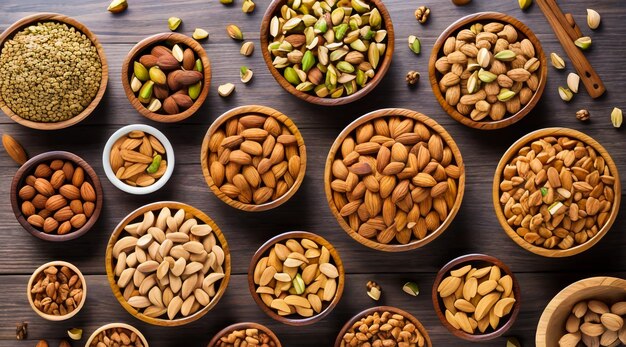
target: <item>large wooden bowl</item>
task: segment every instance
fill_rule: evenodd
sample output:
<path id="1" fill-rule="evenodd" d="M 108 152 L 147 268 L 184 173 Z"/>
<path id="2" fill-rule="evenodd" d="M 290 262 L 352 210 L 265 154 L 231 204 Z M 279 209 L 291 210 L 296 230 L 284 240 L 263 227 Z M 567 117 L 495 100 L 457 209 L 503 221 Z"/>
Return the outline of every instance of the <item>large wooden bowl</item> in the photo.
<path id="1" fill-rule="evenodd" d="M 340 225 L 348 235 L 360 243 L 368 247 L 378 250 L 389 252 L 398 252 L 412 250 L 423 246 L 431 242 L 443 233 L 451 223 L 458 212 L 464 195 L 465 183 L 465 170 L 460 150 L 453 139 L 447 131 L 434 120 L 418 112 L 406 109 L 394 108 L 387 108 L 374 111 L 360 117 L 347 126 L 338 136 L 332 145 L 327 158 L 324 173 L 324 187 L 328 203 L 332 213 L 335 217 Z M 347 223 L 335 204 L 331 187 L 332 165 L 337 153 L 340 152 L 342 141 L 360 126 L 377 118 L 392 117 L 392 116 L 407 117 L 423 123 L 442 137 L 446 144 L 451 148 L 455 160 L 461 172 L 458 182 L 458 191 L 455 203 L 449 211 L 447 217 L 436 230 L 432 232 L 422 239 L 413 241 L 406 244 L 383 244 L 376 241 L 363 237 Z"/>
<path id="2" fill-rule="evenodd" d="M 215 307 L 226 290 L 231 274 L 231 258 L 229 248 L 225 238 L 220 229 L 211 218 L 201 211 L 194 207 L 183 203 L 171 201 L 162 201 L 148 204 L 137 209 L 124 218 L 117 226 L 113 232 L 106 247 L 105 261 L 105 265 L 108 281 L 114 295 L 122 306 L 128 312 L 133 316 L 149 324 L 160 326 L 181 326 L 195 321 L 202 317 L 214 307 Z M 218 289 L 215 296 L 211 300 L 209 304 L 191 315 L 173 320 L 149 317 L 139 312 L 124 299 L 123 295 L 118 286 L 115 277 L 115 271 L 113 261 L 113 247 L 122 233 L 124 233 L 124 227 L 138 218 L 140 218 L 145 212 L 159 210 L 166 207 L 173 209 L 182 209 L 204 223 L 211 227 L 225 254 L 224 265 L 224 276 Z"/>
<path id="3" fill-rule="evenodd" d="M 626 301 L 626 280 L 620 278 L 608 277 L 597 277 L 587 278 L 573 283 L 562 290 L 548 303 L 542 314 L 537 327 L 535 338 L 536 347 L 559 346 L 558 341 L 563 335 L 567 333 L 565 329 L 565 323 L 574 305 L 581 301 L 583 301 L 595 299 L 612 303 L 619 301 Z"/>
<path id="4" fill-rule="evenodd" d="M 272 330 L 265 326 L 261 324 L 252 322 L 243 322 L 230 325 L 219 331 L 209 342 L 208 347 L 216 347 L 221 338 L 227 335 L 236 330 L 252 329 L 256 329 L 268 335 L 275 343 L 275 347 L 282 347 L 282 345 L 277 337 Z"/>
<path id="5" fill-rule="evenodd" d="M 209 93 L 211 77 L 211 68 L 209 59 L 202 45 L 192 38 L 183 34 L 167 32 L 153 35 L 146 38 L 141 41 L 134 46 L 127 55 L 122 65 L 121 74 L 122 85 L 126 95 L 132 106 L 143 116 L 156 122 L 169 123 L 179 122 L 193 115 L 202 105 L 206 99 Z M 180 113 L 171 115 L 152 112 L 143 104 L 139 100 L 130 87 L 130 82 L 133 72 L 133 62 L 138 60 L 139 56 L 144 54 L 157 44 L 163 44 L 171 46 L 177 43 L 181 43 L 192 49 L 197 56 L 202 61 L 204 78 L 202 81 L 202 90 L 192 106 Z"/>
<path id="6" fill-rule="evenodd" d="M 271 18 L 276 14 L 280 14 L 281 7 L 287 3 L 287 0 L 273 0 L 268 7 L 262 19 L 260 31 L 260 39 L 262 54 L 265 62 L 269 70 L 280 86 L 291 94 L 303 100 L 313 104 L 328 106 L 343 105 L 358 100 L 373 90 L 380 82 L 386 74 L 390 66 L 394 49 L 395 34 L 390 14 L 387 10 L 382 0 L 370 0 L 370 4 L 377 8 L 380 12 L 387 35 L 387 47 L 384 55 L 378 67 L 375 71 L 375 76 L 367 83 L 365 87 L 350 95 L 337 98 L 322 98 L 315 95 L 297 90 L 292 84 L 288 82 L 278 69 L 273 66 L 271 54 L 268 49 L 269 42 L 269 30 Z"/>
<path id="7" fill-rule="evenodd" d="M 275 236 L 266 242 L 256 251 L 251 260 L 248 272 L 248 284 L 251 295 L 261 310 L 269 316 L 279 322 L 294 326 L 300 326 L 309 325 L 319 321 L 330 313 L 340 301 L 345 284 L 345 272 L 343 264 L 338 252 L 334 246 L 325 239 L 318 235 L 309 232 L 301 231 L 291 231 Z M 320 245 L 324 246 L 328 249 L 335 266 L 337 267 L 339 274 L 336 292 L 335 296 L 330 303 L 324 303 L 321 312 L 310 317 L 292 318 L 289 316 L 280 316 L 271 308 L 265 305 L 259 294 L 256 291 L 256 286 L 254 282 L 254 272 L 256 265 L 260 259 L 268 254 L 271 247 L 273 247 L 276 243 L 285 241 L 289 239 L 309 239 Z"/>
<path id="8" fill-rule="evenodd" d="M 432 292 L 432 301 L 437 315 L 444 326 L 454 335 L 465 340 L 474 342 L 491 340 L 502 335 L 512 327 L 520 311 L 521 299 L 521 291 L 518 281 L 512 271 L 500 260 L 494 257 L 482 254 L 469 254 L 454 259 L 448 263 L 438 272 L 433 285 Z M 499 328 L 488 333 L 469 334 L 452 326 L 447 320 L 445 316 L 445 306 L 437 291 L 438 286 L 445 277 L 449 275 L 450 271 L 469 264 L 476 267 L 497 265 L 506 275 L 510 275 L 513 280 L 513 293 L 516 301 L 509 315 L 505 317 L 506 321 L 500 323 Z"/>
<path id="9" fill-rule="evenodd" d="M 15 122 L 27 127 L 40 130 L 54 130 L 68 127 L 78 123 L 90 115 L 94 110 L 101 100 L 105 92 L 108 80 L 108 66 L 104 50 L 97 37 L 85 25 L 73 18 L 61 14 L 53 13 L 40 13 L 24 17 L 19 20 L 6 29 L 0 36 L 0 51 L 6 40 L 10 39 L 18 32 L 26 27 L 37 23 L 50 21 L 63 23 L 75 28 L 89 38 L 96 49 L 100 59 L 102 67 L 102 75 L 99 89 L 91 103 L 79 114 L 69 119 L 58 122 L 37 122 L 25 119 L 21 117 L 11 110 L 0 96 L 0 109 Z"/>
<path id="10" fill-rule="evenodd" d="M 89 338 L 85 344 L 85 347 L 89 347 L 98 334 L 109 329 L 113 329 L 120 328 L 127 329 L 136 334 L 141 341 L 144 347 L 148 347 L 149 345 L 146 339 L 142 333 L 136 328 L 128 324 L 122 323 L 110 323 L 104 325 L 100 327 L 91 334 Z"/>
<path id="11" fill-rule="evenodd" d="M 507 150 L 498 164 L 494 176 L 492 192 L 493 204 L 498 221 L 509 237 L 516 243 L 523 248 L 533 253 L 546 257 L 566 257 L 578 254 L 587 250 L 597 243 L 610 229 L 616 219 L 619 209 L 621 198 L 621 185 L 617 168 L 614 162 L 606 149 L 591 137 L 583 133 L 572 129 L 564 128 L 544 128 L 530 133 L 519 139 Z M 549 136 L 565 136 L 579 140 L 590 146 L 599 154 L 603 157 L 606 164 L 615 178 L 615 182 L 613 186 L 614 194 L 614 200 L 610 215 L 605 225 L 600 229 L 596 235 L 589 239 L 584 243 L 564 250 L 560 249 L 549 249 L 533 245 L 522 238 L 516 232 L 508 223 L 500 203 L 500 188 L 499 186 L 504 168 L 512 159 L 521 148 L 540 138 L 548 137 Z"/>
<path id="12" fill-rule="evenodd" d="M 540 99 L 544 91 L 547 79 L 547 73 L 548 69 L 547 60 L 539 40 L 531 30 L 525 24 L 513 17 L 502 13 L 494 12 L 481 12 L 464 17 L 451 24 L 439 37 L 433 47 L 428 66 L 430 83 L 434 94 L 436 98 L 442 107 L 452 118 L 469 127 L 485 130 L 492 130 L 506 127 L 517 122 L 526 116 L 536 105 Z M 506 116 L 502 119 L 497 121 L 475 121 L 470 118 L 458 112 L 456 108 L 447 103 L 444 96 L 439 87 L 439 81 L 442 77 L 435 67 L 436 60 L 441 57 L 444 44 L 447 38 L 461 30 L 469 27 L 474 23 L 494 22 L 493 21 L 505 24 L 511 24 L 518 32 L 521 38 L 525 38 L 529 39 L 535 48 L 536 56 L 539 60 L 541 65 L 538 71 L 539 79 L 539 84 L 537 89 L 528 103 L 515 114 Z"/>

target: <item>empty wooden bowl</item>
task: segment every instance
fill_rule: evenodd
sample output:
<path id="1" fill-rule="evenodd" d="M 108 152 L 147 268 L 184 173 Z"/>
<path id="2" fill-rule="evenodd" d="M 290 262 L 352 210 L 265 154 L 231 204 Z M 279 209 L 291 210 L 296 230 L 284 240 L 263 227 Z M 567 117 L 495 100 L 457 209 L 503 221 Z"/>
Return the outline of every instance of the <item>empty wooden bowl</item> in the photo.
<path id="1" fill-rule="evenodd" d="M 274 347 L 282 347 L 282 345 L 277 337 L 272 330 L 265 326 L 261 324 L 252 322 L 243 322 L 230 325 L 219 331 L 209 342 L 208 347 L 217 347 L 220 341 L 223 337 L 227 337 L 232 332 L 237 330 L 256 329 L 260 332 L 267 334 L 274 343 Z"/>
<path id="2" fill-rule="evenodd" d="M 626 301 L 626 280 L 619 278 L 602 276 L 587 278 L 573 283 L 562 290 L 550 301 L 544 310 L 539 321 L 536 332 L 535 341 L 537 347 L 558 346 L 560 338 L 568 332 L 565 329 L 565 323 L 571 313 L 573 306 L 582 301 L 593 300 L 599 300 L 604 302 L 610 304 L 620 301 Z"/>
<path id="3" fill-rule="evenodd" d="M 10 39 L 18 32 L 31 25 L 35 25 L 39 22 L 53 22 L 64 23 L 74 28 L 82 33 L 91 40 L 96 49 L 102 65 L 102 74 L 99 88 L 95 96 L 88 106 L 79 114 L 69 119 L 58 122 L 38 122 L 25 119 L 21 117 L 11 110 L 4 100 L 0 96 L 0 109 L 15 122 L 30 128 L 42 130 L 54 130 L 68 127 L 78 123 L 90 115 L 94 110 L 101 100 L 105 92 L 108 80 L 108 66 L 104 50 L 97 37 L 85 25 L 73 18 L 61 14 L 53 13 L 40 13 L 24 17 L 6 29 L 0 36 L 0 51 L 5 42 Z"/>
<path id="4" fill-rule="evenodd" d="M 521 301 L 521 293 L 518 281 L 511 270 L 501 261 L 494 257 L 482 254 L 469 254 L 454 259 L 445 265 L 438 273 L 435 279 L 432 290 L 432 300 L 435 311 L 441 322 L 451 333 L 460 338 L 473 342 L 491 340 L 503 334 L 512 327 L 519 313 Z M 509 275 L 512 279 L 512 290 L 513 296 L 516 300 L 509 314 L 501 318 L 497 329 L 488 326 L 485 333 L 470 334 L 462 330 L 456 328 L 447 321 L 445 314 L 446 308 L 438 291 L 438 287 L 443 280 L 450 275 L 451 270 L 456 270 L 468 265 L 478 268 L 493 266 L 497 266 L 503 272 L 502 276 Z M 463 280 L 460 285 L 465 285 Z M 489 273 L 484 276 L 491 276 Z M 462 276 L 467 278 L 467 274 Z"/>
<path id="5" fill-rule="evenodd" d="M 209 59 L 202 45 L 192 38 L 183 34 L 175 33 L 160 33 L 146 38 L 135 45 L 127 55 L 123 63 L 121 77 L 124 90 L 132 106 L 143 116 L 156 122 L 169 123 L 179 122 L 191 116 L 202 106 L 208 95 L 210 87 L 211 75 L 211 68 Z M 153 112 L 149 110 L 145 105 L 141 103 L 131 88 L 130 83 L 133 72 L 133 62 L 139 59 L 141 55 L 149 53 L 152 47 L 158 45 L 163 45 L 171 47 L 179 42 L 192 49 L 198 58 L 202 60 L 203 72 L 202 88 L 198 97 L 194 102 L 192 106 L 181 112 L 176 114 L 169 114 Z"/>
<path id="6" fill-rule="evenodd" d="M 492 12 L 481 12 L 464 17 L 451 24 L 439 37 L 433 47 L 429 62 L 429 77 L 432 88 L 436 98 L 443 108 L 452 118 L 469 127 L 485 130 L 490 130 L 502 128 L 508 126 L 517 122 L 523 118 L 535 107 L 542 95 L 546 84 L 548 67 L 546 58 L 539 40 L 535 35 L 525 24 L 513 17 L 502 13 Z M 443 49 L 446 39 L 456 34 L 463 29 L 469 29 L 471 25 L 476 23 L 485 24 L 490 22 L 496 22 L 512 25 L 517 31 L 520 39 L 527 38 L 534 45 L 535 56 L 540 62 L 539 68 L 536 72 L 539 80 L 537 89 L 533 94 L 529 102 L 514 114 L 506 113 L 503 119 L 495 121 L 474 121 L 468 116 L 462 114 L 454 107 L 447 102 L 444 94 L 440 88 L 439 83 L 443 76 L 436 68 L 435 64 L 439 58 L 443 56 Z"/>
<path id="7" fill-rule="evenodd" d="M 122 323 L 110 323 L 104 325 L 100 327 L 91 334 L 89 338 L 85 344 L 85 347 L 92 347 L 92 343 L 96 340 L 97 336 L 101 333 L 111 329 L 124 329 L 128 330 L 132 333 L 134 333 L 141 342 L 144 347 L 148 347 L 149 345 L 146 339 L 142 333 L 136 328 L 128 324 Z"/>
<path id="8" fill-rule="evenodd" d="M 578 254 L 587 250 L 597 243 L 609 230 L 614 222 L 618 213 L 621 199 L 621 185 L 617 168 L 609 153 L 599 143 L 589 136 L 581 132 L 572 129 L 564 128 L 546 128 L 531 132 L 518 140 L 505 152 L 496 169 L 493 182 L 492 195 L 494 207 L 498 221 L 509 237 L 516 243 L 523 248 L 533 253 L 546 257 L 565 257 Z M 602 158 L 610 173 L 614 178 L 614 182 L 612 185 L 614 196 L 613 204 L 609 212 L 609 216 L 603 227 L 593 236 L 583 243 L 566 249 L 561 249 L 557 247 L 551 249 L 537 246 L 528 242 L 521 236 L 509 225 L 502 206 L 500 202 L 501 194 L 500 184 L 504 175 L 505 168 L 523 147 L 529 146 L 535 141 L 547 137 L 566 137 L 572 139 L 578 140 L 591 147 L 598 156 Z"/>

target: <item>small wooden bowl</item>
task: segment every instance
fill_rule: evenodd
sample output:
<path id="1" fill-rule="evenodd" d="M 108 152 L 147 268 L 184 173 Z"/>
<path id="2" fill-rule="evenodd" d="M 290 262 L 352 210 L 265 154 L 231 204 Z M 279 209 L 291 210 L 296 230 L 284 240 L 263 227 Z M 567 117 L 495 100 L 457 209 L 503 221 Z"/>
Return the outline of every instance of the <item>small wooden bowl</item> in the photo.
<path id="1" fill-rule="evenodd" d="M 252 322 L 242 322 L 230 325 L 219 331 L 209 342 L 208 347 L 215 347 L 221 338 L 236 330 L 249 329 L 257 329 L 263 332 L 269 336 L 275 343 L 275 347 L 282 347 L 282 345 L 278 338 L 272 330 L 261 324 Z"/>
<path id="2" fill-rule="evenodd" d="M 367 83 L 365 87 L 360 89 L 352 95 L 336 98 L 322 98 L 315 95 L 297 90 L 273 65 L 271 55 L 268 49 L 269 42 L 269 30 L 271 18 L 276 14 L 280 14 L 281 7 L 287 3 L 287 0 L 273 0 L 268 7 L 261 22 L 260 35 L 260 39 L 262 54 L 265 62 L 269 70 L 280 86 L 291 94 L 303 100 L 313 104 L 328 106 L 333 106 L 347 104 L 357 100 L 368 94 L 376 87 L 386 74 L 390 66 L 394 49 L 395 34 L 390 14 L 387 10 L 382 0 L 370 0 L 369 3 L 379 10 L 387 33 L 387 46 L 384 57 L 375 72 L 375 76 Z"/>
<path id="3" fill-rule="evenodd" d="M 204 178 L 213 193 L 220 199 L 232 207 L 245 211 L 254 212 L 264 211 L 272 209 L 281 205 L 287 201 L 296 193 L 303 181 L 306 170 L 306 147 L 302 136 L 299 130 L 289 117 L 274 109 L 268 107 L 256 105 L 248 105 L 234 108 L 224 113 L 213 122 L 209 128 L 204 138 L 201 149 L 201 165 Z M 277 199 L 259 205 L 255 204 L 248 204 L 232 199 L 223 193 L 215 183 L 211 177 L 209 169 L 210 167 L 209 158 L 210 152 L 209 145 L 210 137 L 230 119 L 234 117 L 240 117 L 248 114 L 258 114 L 274 118 L 281 124 L 285 125 L 297 139 L 301 161 L 299 173 L 292 187 L 282 196 Z"/>
<path id="4" fill-rule="evenodd" d="M 103 190 L 99 179 L 94 169 L 84 160 L 78 156 L 72 153 L 63 151 L 50 151 L 38 155 L 32 158 L 22 165 L 15 174 L 11 183 L 11 192 L 10 198 L 12 208 L 17 220 L 22 226 L 27 231 L 34 236 L 47 241 L 52 241 L 56 242 L 72 240 L 81 236 L 91 229 L 98 219 L 102 210 L 103 200 Z M 73 162 L 76 165 L 83 168 L 94 188 L 96 193 L 96 201 L 94 211 L 92 215 L 82 227 L 74 231 L 64 235 L 52 234 L 48 234 L 34 227 L 27 222 L 27 218 L 23 215 L 18 200 L 18 192 L 27 176 L 32 174 L 38 164 L 51 161 L 57 159 L 59 159 Z"/>
<path id="5" fill-rule="evenodd" d="M 172 123 L 181 121 L 191 116 L 202 106 L 208 95 L 210 87 L 211 75 L 211 68 L 209 59 L 202 45 L 192 38 L 188 36 L 178 33 L 161 33 L 147 37 L 135 45 L 127 55 L 123 63 L 121 78 L 123 87 L 127 97 L 134 108 L 145 117 L 157 122 L 168 123 Z M 153 46 L 159 44 L 166 44 L 172 46 L 177 43 L 181 43 L 193 50 L 197 57 L 201 59 L 203 66 L 203 72 L 204 76 L 202 89 L 200 94 L 192 106 L 180 113 L 171 115 L 152 112 L 147 109 L 139 100 L 130 87 L 130 82 L 133 72 L 133 63 L 141 55 L 147 51 Z"/>
<path id="6" fill-rule="evenodd" d="M 371 248 L 387 252 L 398 252 L 412 250 L 423 246 L 431 242 L 443 233 L 451 223 L 459 210 L 464 195 L 465 183 L 465 171 L 463 161 L 460 150 L 453 139 L 445 129 L 434 120 L 418 112 L 406 109 L 394 108 L 387 108 L 374 111 L 360 117 L 347 126 L 338 136 L 332 146 L 327 157 L 324 173 L 324 186 L 327 199 L 331 211 L 341 226 L 348 234 L 351 237 L 360 243 Z M 456 162 L 461 171 L 461 174 L 458 181 L 458 190 L 456 202 L 449 211 L 448 216 L 437 229 L 429 234 L 423 240 L 416 240 L 407 244 L 383 244 L 361 236 L 357 231 L 353 230 L 340 214 L 339 210 L 335 204 L 331 187 L 332 164 L 338 151 L 340 152 L 342 141 L 360 126 L 377 118 L 392 117 L 392 116 L 407 117 L 423 123 L 440 135 L 452 151 Z"/>
<path id="7" fill-rule="evenodd" d="M 91 343 L 97 336 L 97 335 L 106 330 L 120 328 L 127 329 L 136 334 L 141 341 L 144 347 L 148 347 L 149 346 L 147 341 L 143 334 L 136 328 L 128 324 L 122 323 L 110 323 L 100 327 L 93 332 L 85 344 L 85 347 L 90 347 Z"/>
<path id="8" fill-rule="evenodd" d="M 609 302 L 626 301 L 626 280 L 619 278 L 602 276 L 587 278 L 573 283 L 562 290 L 550 301 L 544 310 L 539 321 L 536 332 L 535 341 L 537 347 L 558 346 L 559 339 L 566 333 L 565 328 L 565 323 L 574 305 L 581 301 L 596 299 Z"/>
<path id="9" fill-rule="evenodd" d="M 526 116 L 536 105 L 540 99 L 544 91 L 547 79 L 547 73 L 548 69 L 547 60 L 539 40 L 535 35 L 525 24 L 513 17 L 502 13 L 494 12 L 481 12 L 464 17 L 451 24 L 439 37 L 433 47 L 428 66 L 430 83 L 434 94 L 436 98 L 442 107 L 452 118 L 469 127 L 484 130 L 492 130 L 506 127 L 517 122 Z M 539 85 L 529 102 L 516 113 L 497 121 L 474 121 L 471 118 L 460 113 L 453 107 L 446 102 L 445 96 L 441 91 L 439 87 L 439 81 L 442 76 L 435 68 L 435 63 L 441 56 L 444 44 L 447 38 L 461 30 L 469 27 L 472 23 L 481 22 L 491 22 L 494 21 L 512 25 L 517 30 L 520 37 L 529 39 L 535 48 L 536 56 L 539 60 L 541 65 L 538 71 L 539 79 Z"/>
<path id="10" fill-rule="evenodd" d="M 72 264 L 64 261 L 52 261 L 42 265 L 33 272 L 28 282 L 26 293 L 31 308 L 41 317 L 49 321 L 63 321 L 71 318 L 77 314 L 83 307 L 87 296 L 87 286 L 85 278 L 78 268 Z M 75 310 L 63 316 L 52 315 L 42 312 L 36 308 L 33 301 L 33 297 L 30 291 L 36 276 L 45 269 L 51 266 L 65 266 L 67 267 L 77 274 L 82 284 L 83 295 L 81 301 Z"/>
<path id="11" fill-rule="evenodd" d="M 546 257 L 567 257 L 581 253 L 595 245 L 609 231 L 617 216 L 621 200 L 621 185 L 617 168 L 614 162 L 606 149 L 591 137 L 583 133 L 576 130 L 565 128 L 544 128 L 530 133 L 519 139 L 507 150 L 498 164 L 494 175 L 492 195 L 494 207 L 498 221 L 509 237 L 521 247 L 533 253 Z M 514 229 L 510 227 L 504 214 L 503 209 L 499 202 L 500 198 L 500 190 L 499 186 L 504 168 L 512 159 L 521 148 L 540 138 L 548 137 L 549 136 L 565 136 L 582 141 L 593 148 L 595 151 L 603 157 L 606 164 L 615 178 L 615 182 L 613 188 L 615 197 L 609 218 L 605 225 L 600 229 L 596 235 L 580 245 L 565 250 L 557 249 L 548 249 L 531 244 L 518 235 Z"/>
<path id="12" fill-rule="evenodd" d="M 345 284 L 345 273 L 343 264 L 338 252 L 333 245 L 319 235 L 303 231 L 291 231 L 275 236 L 266 242 L 256 251 L 251 260 L 248 272 L 248 284 L 250 292 L 253 298 L 262 311 L 275 320 L 288 325 L 297 326 L 309 325 L 319 321 L 330 313 L 340 301 Z M 339 274 L 336 292 L 335 296 L 331 302 L 325 305 L 320 313 L 307 318 L 292 318 L 278 315 L 273 309 L 266 306 L 260 297 L 256 292 L 256 285 L 254 282 L 254 272 L 256 265 L 262 257 L 266 255 L 271 247 L 277 243 L 291 239 L 309 239 L 315 242 L 319 245 L 324 246 L 328 249 L 333 260 L 338 270 Z"/>
<path id="13" fill-rule="evenodd" d="M 502 335 L 512 327 L 519 313 L 521 301 L 521 292 L 518 281 L 511 270 L 501 261 L 494 257 L 482 254 L 469 254 L 454 259 L 448 263 L 438 272 L 433 285 L 432 294 L 432 302 L 438 317 L 444 326 L 454 335 L 465 340 L 474 342 L 491 340 Z M 475 266 L 489 266 L 493 265 L 497 266 L 513 279 L 513 291 L 516 301 L 510 313 L 506 318 L 506 322 L 500 325 L 496 330 L 489 333 L 481 334 L 469 334 L 461 330 L 455 328 L 446 320 L 443 307 L 443 302 L 437 291 L 438 286 L 445 277 L 448 276 L 450 271 L 468 264 Z"/>
<path id="14" fill-rule="evenodd" d="M 408 320 L 410 321 L 423 336 L 425 340 L 425 347 L 432 347 L 432 343 L 429 336 L 428 332 L 418 319 L 409 313 L 401 309 L 395 307 L 389 306 L 377 306 L 362 311 L 354 316 L 348 321 L 346 322 L 337 336 L 336 341 L 335 339 L 334 347 L 341 347 L 341 343 L 343 339 L 343 337 L 354 324 L 362 318 L 367 316 L 376 312 L 383 312 L 387 311 L 404 316 Z"/>
<path id="15" fill-rule="evenodd" d="M 231 258 L 229 248 L 225 238 L 220 229 L 211 218 L 201 211 L 194 207 L 183 203 L 171 201 L 162 201 L 148 204 L 141 207 L 132 212 L 123 219 L 117 226 L 113 232 L 106 247 L 105 264 L 108 282 L 115 296 L 124 309 L 137 319 L 153 325 L 162 326 L 181 326 L 195 321 L 202 317 L 214 307 L 215 307 L 224 293 L 228 285 L 231 274 Z M 140 218 L 145 212 L 159 210 L 166 207 L 173 209 L 182 209 L 204 223 L 210 225 L 225 254 L 224 267 L 224 276 L 215 296 L 211 300 L 209 304 L 193 314 L 186 317 L 173 320 L 149 317 L 139 312 L 126 301 L 117 284 L 113 262 L 113 247 L 122 233 L 124 233 L 124 227 L 138 218 Z"/>

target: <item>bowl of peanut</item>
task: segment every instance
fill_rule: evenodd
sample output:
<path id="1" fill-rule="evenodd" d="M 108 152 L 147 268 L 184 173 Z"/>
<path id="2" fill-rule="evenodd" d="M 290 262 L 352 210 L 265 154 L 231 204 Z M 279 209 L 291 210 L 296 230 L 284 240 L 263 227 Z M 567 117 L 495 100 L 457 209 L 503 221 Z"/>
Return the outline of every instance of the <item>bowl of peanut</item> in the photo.
<path id="1" fill-rule="evenodd" d="M 283 347 L 276 335 L 268 328 L 264 325 L 252 322 L 242 322 L 230 325 L 218 332 L 211 340 L 208 345 L 208 347 L 232 347 L 247 346 L 276 347 Z"/>
<path id="2" fill-rule="evenodd" d="M 128 324 L 122 323 L 109 323 L 95 330 L 86 342 L 85 347 L 133 346 L 136 347 L 149 347 L 148 342 L 141 332 L 136 328 Z"/>

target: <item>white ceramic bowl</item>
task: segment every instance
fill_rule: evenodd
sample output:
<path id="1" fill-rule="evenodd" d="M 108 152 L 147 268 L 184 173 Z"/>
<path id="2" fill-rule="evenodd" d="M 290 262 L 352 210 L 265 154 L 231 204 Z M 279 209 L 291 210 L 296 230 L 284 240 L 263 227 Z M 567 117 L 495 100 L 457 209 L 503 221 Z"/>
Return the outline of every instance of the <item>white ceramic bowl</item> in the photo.
<path id="1" fill-rule="evenodd" d="M 149 346 L 147 341 L 143 335 L 139 330 L 132 326 L 124 323 L 111 323 L 104 325 L 99 328 L 91 334 L 84 347 L 89 347 L 92 342 L 96 337 L 100 333 L 108 329 L 119 328 L 124 328 L 129 330 L 135 333 L 143 343 L 144 347 L 148 347 Z"/>
<path id="2" fill-rule="evenodd" d="M 110 182 L 119 189 L 130 194 L 141 195 L 148 194 L 157 191 L 167 183 L 173 173 L 175 161 L 174 152 L 172 145 L 165 135 L 155 128 L 151 126 L 142 124 L 132 124 L 123 127 L 113 133 L 106 143 L 102 154 L 103 167 L 107 177 Z M 167 167 L 166 171 L 162 177 L 157 180 L 154 184 L 146 187 L 134 187 L 127 184 L 117 178 L 110 165 L 110 155 L 113 144 L 121 137 L 132 131 L 142 131 L 155 137 L 162 143 L 166 151 Z"/>

